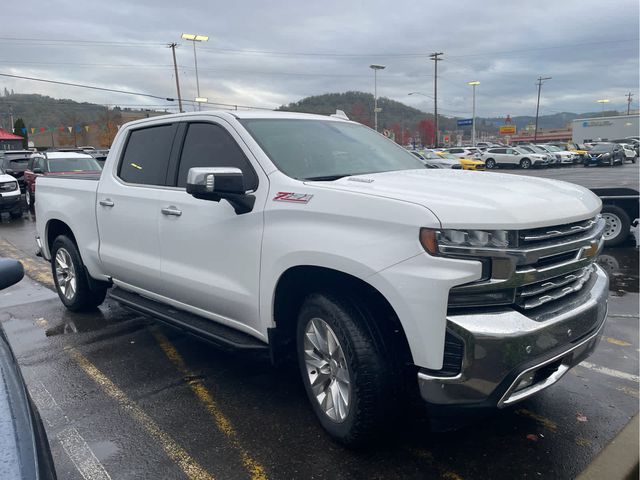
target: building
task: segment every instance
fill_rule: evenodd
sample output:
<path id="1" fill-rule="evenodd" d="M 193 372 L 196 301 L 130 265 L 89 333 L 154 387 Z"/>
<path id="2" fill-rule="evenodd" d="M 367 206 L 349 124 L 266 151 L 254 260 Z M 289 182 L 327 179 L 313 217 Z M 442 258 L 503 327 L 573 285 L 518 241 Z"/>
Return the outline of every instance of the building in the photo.
<path id="1" fill-rule="evenodd" d="M 573 142 L 579 144 L 592 141 L 603 141 L 621 139 L 632 136 L 640 136 L 640 124 L 639 120 L 640 116 L 636 115 L 622 115 L 618 116 L 577 119 L 573 120 L 572 124 L 573 130 Z"/>
<path id="2" fill-rule="evenodd" d="M 5 130 L 0 129 L 0 150 L 19 150 L 23 149 L 23 137 L 13 134 Z"/>
<path id="3" fill-rule="evenodd" d="M 536 143 L 555 142 L 561 142 L 570 141 L 572 137 L 572 132 L 571 128 L 566 128 L 562 129 L 538 129 L 536 137 Z M 523 143 L 532 143 L 534 140 L 534 133 L 532 129 L 522 131 L 518 134 L 510 137 L 510 143 L 514 144 Z"/>

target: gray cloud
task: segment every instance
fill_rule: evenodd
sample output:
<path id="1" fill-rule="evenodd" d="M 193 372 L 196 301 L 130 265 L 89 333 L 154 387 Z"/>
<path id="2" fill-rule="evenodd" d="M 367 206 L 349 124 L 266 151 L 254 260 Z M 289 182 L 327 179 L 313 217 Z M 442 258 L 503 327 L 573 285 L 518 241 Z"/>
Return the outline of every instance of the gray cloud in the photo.
<path id="1" fill-rule="evenodd" d="M 195 78 L 191 45 L 179 39 L 183 31 L 210 35 L 210 42 L 198 45 L 201 94 L 216 102 L 273 107 L 310 95 L 347 90 L 372 91 L 371 62 L 388 65 L 379 75 L 379 94 L 431 111 L 431 98 L 406 95 L 413 90 L 433 96 L 433 63 L 427 59 L 432 50 L 446 53 L 439 67 L 439 107 L 444 114 L 464 116 L 471 113 L 471 88 L 465 82 L 479 80 L 477 109 L 480 116 L 534 114 L 537 75 L 554 77 L 543 88 L 541 113 L 598 111 L 598 98 L 609 98 L 609 108 L 626 109 L 624 94 L 633 92 L 637 109 L 639 74 L 639 7 L 636 0 L 622 0 L 613 5 L 600 2 L 575 0 L 527 2 L 480 1 L 458 3 L 402 1 L 316 2 L 210 2 L 126 1 L 92 2 L 32 0 L 12 12 L 12 21 L 4 24 L 0 37 L 2 72 L 164 95 L 176 96 L 170 50 L 163 45 L 175 40 L 181 44 L 178 50 L 179 73 L 184 97 L 195 98 Z M 165 103 L 157 100 L 0 78 L 0 85 L 14 90 L 109 104 L 156 105 Z M 52 39 L 88 42 L 124 42 L 120 44 L 57 42 Z M 12 40 L 8 37 L 39 40 Z M 280 53 L 262 54 L 255 51 Z"/>

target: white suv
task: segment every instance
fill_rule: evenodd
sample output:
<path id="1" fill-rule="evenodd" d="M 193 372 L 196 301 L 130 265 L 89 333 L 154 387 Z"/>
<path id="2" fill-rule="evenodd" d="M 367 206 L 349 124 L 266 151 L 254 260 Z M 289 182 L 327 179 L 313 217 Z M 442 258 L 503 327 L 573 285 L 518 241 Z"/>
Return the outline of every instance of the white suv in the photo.
<path id="1" fill-rule="evenodd" d="M 22 211 L 21 194 L 17 179 L 10 175 L 4 173 L 4 171 L 0 168 L 0 212 L 9 212 L 12 218 L 18 218 L 22 217 Z"/>
<path id="2" fill-rule="evenodd" d="M 547 158 L 541 154 L 536 154 L 515 148 L 503 147 L 498 148 L 490 148 L 481 155 L 481 158 L 485 163 L 487 169 L 492 169 L 498 166 L 518 166 L 523 169 L 528 169 L 534 166 L 548 166 Z"/>

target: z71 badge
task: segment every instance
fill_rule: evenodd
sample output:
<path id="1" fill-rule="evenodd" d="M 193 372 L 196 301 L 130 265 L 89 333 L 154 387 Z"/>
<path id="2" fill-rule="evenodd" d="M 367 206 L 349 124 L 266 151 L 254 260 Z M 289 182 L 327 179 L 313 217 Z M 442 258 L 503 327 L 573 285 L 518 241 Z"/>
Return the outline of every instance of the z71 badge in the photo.
<path id="1" fill-rule="evenodd" d="M 301 203 L 305 204 L 309 202 L 313 196 L 312 194 L 305 194 L 290 192 L 278 192 L 273 199 L 273 201 L 279 201 L 297 203 Z"/>

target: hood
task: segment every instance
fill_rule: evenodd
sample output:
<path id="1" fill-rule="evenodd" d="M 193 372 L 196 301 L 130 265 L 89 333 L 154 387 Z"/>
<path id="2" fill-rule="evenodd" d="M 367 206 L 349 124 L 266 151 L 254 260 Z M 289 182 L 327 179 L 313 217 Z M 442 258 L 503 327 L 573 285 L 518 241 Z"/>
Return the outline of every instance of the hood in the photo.
<path id="1" fill-rule="evenodd" d="M 18 180 L 14 177 L 10 175 L 6 174 L 0 174 L 0 183 L 9 182 L 13 181 L 14 182 Z"/>
<path id="2" fill-rule="evenodd" d="M 443 228 L 522 229 L 556 225 L 578 221 L 595 216 L 601 208 L 601 201 L 595 194 L 580 186 L 564 182 L 512 174 L 488 173 L 443 169 L 426 169 L 388 172 L 355 176 L 367 181 L 354 181 L 347 177 L 331 182 L 312 182 L 325 187 L 396 199 L 421 205 L 433 212 L 439 219 Z"/>

